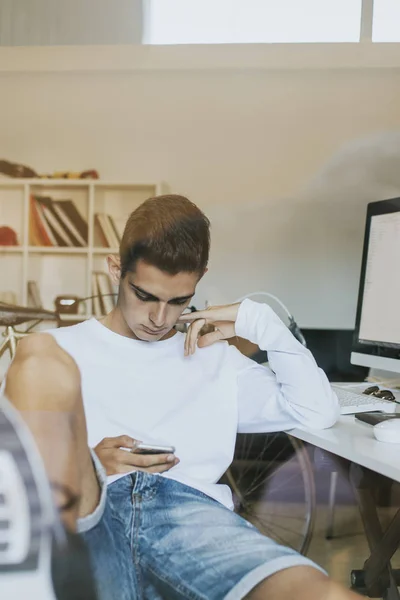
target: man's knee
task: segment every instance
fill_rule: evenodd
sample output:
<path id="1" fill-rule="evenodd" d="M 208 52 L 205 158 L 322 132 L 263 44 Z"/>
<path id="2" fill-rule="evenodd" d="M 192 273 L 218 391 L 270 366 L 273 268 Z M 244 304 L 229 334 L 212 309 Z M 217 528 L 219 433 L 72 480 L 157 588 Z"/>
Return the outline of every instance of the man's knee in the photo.
<path id="1" fill-rule="evenodd" d="M 26 336 L 18 344 L 16 355 L 7 373 L 6 386 L 6 394 L 11 396 L 16 389 L 24 389 L 26 394 L 32 393 L 33 389 L 44 391 L 58 397 L 65 396 L 66 409 L 71 407 L 80 391 L 80 372 L 73 358 L 59 346 L 51 335 L 38 333 Z"/>
<path id="2" fill-rule="evenodd" d="M 15 360 L 21 359 L 33 356 L 39 357 L 45 357 L 54 356 L 61 362 L 68 364 L 75 364 L 71 356 L 59 346 L 54 337 L 47 333 L 33 333 L 22 338 L 18 345 Z"/>

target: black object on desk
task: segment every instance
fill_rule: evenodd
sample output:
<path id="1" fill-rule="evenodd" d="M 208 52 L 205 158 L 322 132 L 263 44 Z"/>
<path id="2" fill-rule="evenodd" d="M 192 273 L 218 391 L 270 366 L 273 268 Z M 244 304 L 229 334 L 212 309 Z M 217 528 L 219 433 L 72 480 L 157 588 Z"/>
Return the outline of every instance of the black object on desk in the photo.
<path id="1" fill-rule="evenodd" d="M 400 413 L 396 414 L 390 413 L 390 414 L 378 411 L 374 412 L 369 412 L 357 413 L 355 416 L 356 419 L 366 423 L 373 426 L 384 421 L 400 418 Z"/>

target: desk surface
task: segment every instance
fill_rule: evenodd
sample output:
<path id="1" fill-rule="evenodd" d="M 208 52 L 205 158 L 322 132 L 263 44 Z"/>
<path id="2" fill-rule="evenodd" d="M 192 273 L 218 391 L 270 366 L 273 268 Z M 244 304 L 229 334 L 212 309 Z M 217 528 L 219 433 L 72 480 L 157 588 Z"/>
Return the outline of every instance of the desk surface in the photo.
<path id="1" fill-rule="evenodd" d="M 340 417 L 339 421 L 331 429 L 319 430 L 304 430 L 297 428 L 288 432 L 292 436 L 377 472 L 394 480 L 400 482 L 400 444 L 385 443 L 377 441 L 374 436 L 372 426 L 356 421 L 354 415 Z"/>

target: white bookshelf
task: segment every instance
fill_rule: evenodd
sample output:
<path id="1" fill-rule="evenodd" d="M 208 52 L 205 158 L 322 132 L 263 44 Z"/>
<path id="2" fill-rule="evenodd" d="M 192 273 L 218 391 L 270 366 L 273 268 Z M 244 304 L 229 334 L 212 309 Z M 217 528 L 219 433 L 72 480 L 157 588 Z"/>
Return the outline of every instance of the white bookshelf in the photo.
<path id="1" fill-rule="evenodd" d="M 94 237 L 94 214 L 99 213 L 110 214 L 120 230 L 131 212 L 147 198 L 166 192 L 164 185 L 159 183 L 139 183 L 96 180 L 40 179 L 0 179 L 0 226 L 8 225 L 17 233 L 19 246 L 0 246 L 1 273 L 0 284 L 0 292 L 12 292 L 16 294 L 17 304 L 27 306 L 27 281 L 32 280 L 37 282 L 44 308 L 54 310 L 55 297 L 61 295 L 74 295 L 82 298 L 92 296 L 92 271 L 106 271 L 106 257 L 110 254 L 118 253 L 118 248 L 95 247 L 93 243 Z M 72 200 L 79 211 L 88 224 L 88 245 L 84 247 L 45 247 L 29 245 L 29 200 L 31 195 L 48 196 L 55 200 Z M 78 318 L 89 318 L 92 314 L 92 302 L 81 303 Z M 63 320 L 77 320 L 77 315 L 64 315 Z"/>

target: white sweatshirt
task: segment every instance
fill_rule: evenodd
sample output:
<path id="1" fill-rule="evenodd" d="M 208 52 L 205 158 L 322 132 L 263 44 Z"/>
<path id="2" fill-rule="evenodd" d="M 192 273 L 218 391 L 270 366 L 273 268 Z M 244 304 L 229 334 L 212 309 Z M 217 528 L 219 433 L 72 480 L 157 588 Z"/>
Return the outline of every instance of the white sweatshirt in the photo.
<path id="1" fill-rule="evenodd" d="M 333 425 L 339 414 L 338 402 L 325 375 L 317 366 L 310 352 L 301 345 L 267 305 L 245 300 L 240 307 L 236 324 L 237 335 L 252 341 L 268 352 L 270 368 L 259 365 L 244 356 L 235 348 L 223 342 L 196 351 L 191 357 L 184 357 L 184 334 L 178 333 L 165 341 L 145 342 L 131 339 L 112 332 L 94 318 L 77 325 L 49 331 L 57 341 L 77 362 L 82 376 L 82 391 L 87 423 L 89 444 L 92 448 L 104 438 L 125 434 L 145 442 L 158 442 L 175 446 L 180 463 L 163 475 L 198 489 L 229 507 L 233 505 L 230 490 L 225 486 L 216 484 L 232 461 L 237 432 L 269 432 L 285 430 L 298 426 L 325 428 Z M 122 475 L 109 476 L 110 483 Z"/>

